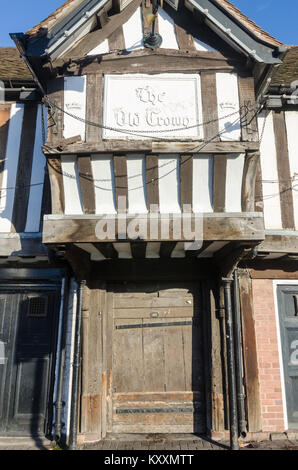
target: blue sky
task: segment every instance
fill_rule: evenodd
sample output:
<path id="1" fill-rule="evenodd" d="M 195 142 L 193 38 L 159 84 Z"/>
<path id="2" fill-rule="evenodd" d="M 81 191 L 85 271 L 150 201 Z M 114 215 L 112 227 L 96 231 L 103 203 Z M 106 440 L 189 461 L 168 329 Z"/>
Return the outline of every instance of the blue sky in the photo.
<path id="1" fill-rule="evenodd" d="M 264 0 L 233 0 L 233 3 L 245 13 L 249 17 L 279 40 L 287 44 L 298 44 L 298 0 Z M 24 32 L 42 20 L 64 2 L 64 0 L 12 0 L 5 2 L 2 0 L 0 23 L 0 46 L 9 46 L 13 44 L 9 36 L 9 32 Z"/>

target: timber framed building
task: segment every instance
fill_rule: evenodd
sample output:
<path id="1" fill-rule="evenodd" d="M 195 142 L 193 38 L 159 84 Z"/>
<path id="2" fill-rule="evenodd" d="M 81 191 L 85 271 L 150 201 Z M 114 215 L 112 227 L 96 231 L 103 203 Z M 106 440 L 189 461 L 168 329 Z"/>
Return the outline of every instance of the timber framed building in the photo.
<path id="1" fill-rule="evenodd" d="M 229 434 L 232 448 L 238 448 L 238 438 L 281 432 L 298 432 L 298 192 L 298 47 L 285 46 L 253 23 L 227 0 L 170 0 L 157 10 L 154 25 L 162 40 L 159 48 L 144 47 L 144 37 L 150 37 L 152 4 L 147 0 L 68 0 L 51 16 L 25 34 L 11 34 L 17 48 L 0 48 L 0 70 L 6 96 L 0 107 L 0 212 L 0 435 L 45 436 L 69 443 L 75 449 L 78 435 L 82 441 L 103 439 L 111 433 L 198 433 L 219 439 Z"/>

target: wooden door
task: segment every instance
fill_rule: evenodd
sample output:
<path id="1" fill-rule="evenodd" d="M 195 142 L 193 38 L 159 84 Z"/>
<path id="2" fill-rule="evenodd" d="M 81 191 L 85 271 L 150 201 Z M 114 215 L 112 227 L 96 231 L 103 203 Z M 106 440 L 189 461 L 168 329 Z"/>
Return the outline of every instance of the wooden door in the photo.
<path id="1" fill-rule="evenodd" d="M 117 287 L 114 295 L 113 310 L 114 321 L 113 330 L 113 372 L 112 387 L 113 391 L 111 417 L 111 432 L 172 433 L 205 432 L 205 410 L 202 337 L 202 315 L 199 308 L 198 286 L 171 285 L 158 283 L 160 285 L 137 285 L 127 284 Z"/>
<path id="2" fill-rule="evenodd" d="M 47 434 L 52 408 L 51 400 L 53 381 L 53 365 L 55 345 L 57 316 L 59 309 L 60 296 L 59 292 L 51 291 L 36 287 L 26 290 L 0 292 L 0 340 L 3 346 L 4 356 L 0 364 L 0 433 L 7 435 L 16 435 L 31 436 Z"/>
<path id="3" fill-rule="evenodd" d="M 298 429 L 298 286 L 285 286 L 278 286 L 278 300 L 282 348 L 286 397 L 287 406 L 288 424 L 288 429 Z"/>

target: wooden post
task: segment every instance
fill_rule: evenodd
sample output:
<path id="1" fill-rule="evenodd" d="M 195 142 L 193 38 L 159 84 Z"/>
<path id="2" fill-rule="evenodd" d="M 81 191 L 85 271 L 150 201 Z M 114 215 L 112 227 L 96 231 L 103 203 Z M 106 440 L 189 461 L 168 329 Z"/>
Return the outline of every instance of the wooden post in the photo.
<path id="1" fill-rule="evenodd" d="M 249 432 L 257 432 L 261 431 L 261 415 L 260 392 L 256 343 L 256 339 L 254 322 L 253 303 L 252 282 L 249 273 L 247 269 L 238 269 L 239 283 L 239 288 L 242 323 L 244 360 L 244 374 L 246 393 L 246 401 L 248 428 Z"/>
<path id="2" fill-rule="evenodd" d="M 244 167 L 243 174 L 242 187 L 241 204 L 243 212 L 254 212 L 255 204 L 255 199 L 256 179 L 259 161 L 260 156 L 259 152 L 251 152 L 247 151 L 246 154 Z"/>

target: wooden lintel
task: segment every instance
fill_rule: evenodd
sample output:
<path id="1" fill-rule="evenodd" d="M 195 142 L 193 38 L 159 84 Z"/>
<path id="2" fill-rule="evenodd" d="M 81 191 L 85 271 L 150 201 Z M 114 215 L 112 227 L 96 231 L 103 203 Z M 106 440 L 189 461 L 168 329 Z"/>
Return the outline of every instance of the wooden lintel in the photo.
<path id="1" fill-rule="evenodd" d="M 177 234 L 177 216 L 166 219 L 160 217 L 153 223 L 158 224 L 158 236 L 150 237 L 150 223 L 149 219 L 146 215 L 136 217 L 128 216 L 126 219 L 114 217 L 104 217 L 87 215 L 77 216 L 50 215 L 45 217 L 43 231 L 43 243 L 50 246 L 57 244 L 76 243 L 87 243 L 129 241 L 134 241 L 127 238 L 127 233 L 129 228 L 138 226 L 144 230 L 142 237 L 142 241 L 191 241 L 190 235 L 184 235 L 184 229 L 185 218 L 181 217 L 181 233 Z M 255 213 L 250 214 L 236 213 L 230 214 L 215 214 L 203 216 L 203 224 L 198 223 L 195 227 L 195 215 L 192 213 L 191 220 L 187 223 L 193 232 L 196 227 L 196 231 L 201 232 L 197 238 L 206 241 L 230 241 L 259 242 L 264 239 L 264 224 L 263 217 Z"/>
<path id="2" fill-rule="evenodd" d="M 43 147 L 44 154 L 48 156 L 63 154 L 87 154 L 102 153 L 143 152 L 156 154 L 161 153 L 212 153 L 216 154 L 239 153 L 251 152 L 259 150 L 259 143 L 255 142 L 215 142 L 207 143 L 203 141 L 168 141 L 138 140 L 126 140 L 104 140 L 94 143 L 76 143 L 68 144 L 64 142 L 62 148 L 49 142 Z"/>
<path id="3" fill-rule="evenodd" d="M 298 253 L 298 237 L 294 235 L 286 235 L 282 234 L 278 235 L 270 235 L 266 234 L 266 238 L 258 247 L 258 254 L 263 252 L 268 253 L 273 253 L 294 254 Z"/>

